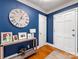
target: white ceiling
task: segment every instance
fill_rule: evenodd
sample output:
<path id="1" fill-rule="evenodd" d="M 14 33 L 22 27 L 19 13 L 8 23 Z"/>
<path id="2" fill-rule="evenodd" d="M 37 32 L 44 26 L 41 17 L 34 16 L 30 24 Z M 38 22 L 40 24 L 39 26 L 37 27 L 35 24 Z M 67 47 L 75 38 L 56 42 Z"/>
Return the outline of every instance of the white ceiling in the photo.
<path id="1" fill-rule="evenodd" d="M 55 11 L 68 6 L 73 4 L 77 3 L 77 0 L 18 0 L 18 1 L 23 3 L 34 8 L 47 14 L 48 14 Z"/>

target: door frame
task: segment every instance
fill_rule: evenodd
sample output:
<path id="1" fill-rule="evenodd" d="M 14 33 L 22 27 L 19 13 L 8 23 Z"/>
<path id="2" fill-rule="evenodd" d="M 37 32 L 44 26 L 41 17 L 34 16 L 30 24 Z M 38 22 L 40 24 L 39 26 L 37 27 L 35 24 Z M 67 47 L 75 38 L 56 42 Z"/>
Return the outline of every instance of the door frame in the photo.
<path id="1" fill-rule="evenodd" d="M 77 14 L 76 25 L 77 26 L 76 31 L 77 36 L 76 37 L 76 43 L 75 41 L 76 45 L 76 55 L 78 55 L 78 8 L 76 8 L 78 7 L 74 8 L 64 11 L 57 13 L 53 15 L 53 25 L 54 23 L 54 15 L 59 14 L 65 13 L 73 10 L 77 11 Z M 53 26 L 53 42 L 54 40 L 54 24 Z M 53 43 L 54 45 L 54 42 Z M 55 47 L 56 47 L 56 46 L 55 45 Z"/>
<path id="2" fill-rule="evenodd" d="M 39 27 L 40 29 L 39 24 L 39 19 L 40 21 L 39 16 L 40 15 L 45 16 L 46 18 L 46 27 L 45 31 L 46 29 L 46 34 L 45 35 L 46 39 L 45 39 L 47 43 L 47 18 L 46 16 L 42 14 L 38 14 L 38 48 L 42 47 L 39 45 L 39 42 L 40 38 L 39 40 L 40 35 L 39 37 L 40 33 L 39 31 L 40 31 Z M 46 44 L 46 43 L 45 42 L 45 44 Z"/>

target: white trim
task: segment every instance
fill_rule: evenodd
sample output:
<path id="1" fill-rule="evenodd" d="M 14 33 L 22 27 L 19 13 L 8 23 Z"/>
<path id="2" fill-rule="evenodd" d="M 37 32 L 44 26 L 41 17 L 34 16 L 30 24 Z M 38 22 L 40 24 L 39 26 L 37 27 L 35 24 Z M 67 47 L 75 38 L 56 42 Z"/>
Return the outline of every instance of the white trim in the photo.
<path id="1" fill-rule="evenodd" d="M 53 47 L 56 47 L 54 45 L 50 43 L 47 43 L 45 44 Z"/>
<path id="2" fill-rule="evenodd" d="M 26 0 L 16 0 L 22 3 L 31 7 L 44 13 L 47 14 L 51 13 L 64 8 L 68 6 L 72 5 L 78 2 L 77 0 L 76 1 L 72 1 L 63 5 L 58 7 L 58 8 L 53 9 L 48 12 L 43 9 L 40 7 L 38 7 L 38 6 L 27 1 L 26 3 Z"/>
<path id="3" fill-rule="evenodd" d="M 54 12 L 61 9 L 65 8 L 74 4 L 78 2 L 77 1 L 73 2 L 74 1 L 67 3 L 55 9 L 50 10 L 47 14 Z"/>
<path id="4" fill-rule="evenodd" d="M 46 28 L 47 28 L 46 24 L 47 24 L 47 17 L 41 14 L 39 14 L 39 23 L 38 24 L 39 24 L 38 29 L 39 29 L 39 48 L 45 45 L 47 39 L 47 34 L 46 34 L 47 33 L 47 29 Z M 40 36 L 43 34 L 43 37 Z M 44 20 L 42 21 L 42 20 Z M 43 24 L 41 25 L 41 24 Z M 43 18 L 43 19 L 42 19 Z M 41 23 L 42 22 L 42 23 Z M 43 26 L 42 26 L 43 25 Z M 44 28 L 43 27 L 44 27 Z M 42 28 L 43 28 L 43 29 Z M 44 30 L 43 29 L 44 29 Z M 43 30 L 43 31 L 42 31 Z M 43 40 L 44 39 L 44 40 Z"/>
<path id="5" fill-rule="evenodd" d="M 48 46 L 56 47 L 54 45 L 46 42 L 43 46 L 46 45 L 50 45 Z M 41 47 L 39 46 L 36 48 L 39 49 Z"/>
<path id="6" fill-rule="evenodd" d="M 37 46 L 37 50 L 38 49 L 42 47 L 48 43 L 45 43 L 44 45 L 40 47 L 41 46 Z"/>
<path id="7" fill-rule="evenodd" d="M 36 5 L 33 4 L 27 1 L 26 3 L 26 0 L 16 0 L 22 3 L 31 7 L 44 13 L 48 13 L 46 11 Z"/>
<path id="8" fill-rule="evenodd" d="M 72 9 L 71 9 L 58 13 L 53 15 L 53 17 L 56 15 L 61 14 L 68 13 L 66 12 L 74 11 L 75 10 L 76 12 L 78 8 L 77 7 Z"/>
<path id="9" fill-rule="evenodd" d="M 56 48 L 57 48 L 55 45 L 48 43 L 45 44 Z M 75 55 L 78 56 L 78 54 Z M 64 51 L 63 49 L 62 51 Z M 59 49 L 59 48 L 58 47 L 58 49 Z M 61 50 L 61 49 L 60 48 L 60 50 Z M 66 50 L 66 52 L 67 52 L 67 51 Z M 68 53 L 69 53 L 69 52 L 68 51 Z M 71 54 L 71 53 L 70 52 L 70 54 Z"/>

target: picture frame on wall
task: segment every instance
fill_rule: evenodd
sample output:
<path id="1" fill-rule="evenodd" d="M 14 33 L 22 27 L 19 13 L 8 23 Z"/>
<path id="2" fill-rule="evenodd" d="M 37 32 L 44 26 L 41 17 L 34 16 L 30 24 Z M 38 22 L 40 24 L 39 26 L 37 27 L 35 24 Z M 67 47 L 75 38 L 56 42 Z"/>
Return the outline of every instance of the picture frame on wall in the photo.
<path id="1" fill-rule="evenodd" d="M 18 41 L 18 35 L 13 35 L 13 41 Z"/>
<path id="2" fill-rule="evenodd" d="M 12 42 L 12 32 L 1 32 L 1 44 L 6 44 Z"/>
<path id="3" fill-rule="evenodd" d="M 27 32 L 19 32 L 18 35 L 19 36 L 19 40 L 27 39 Z"/>

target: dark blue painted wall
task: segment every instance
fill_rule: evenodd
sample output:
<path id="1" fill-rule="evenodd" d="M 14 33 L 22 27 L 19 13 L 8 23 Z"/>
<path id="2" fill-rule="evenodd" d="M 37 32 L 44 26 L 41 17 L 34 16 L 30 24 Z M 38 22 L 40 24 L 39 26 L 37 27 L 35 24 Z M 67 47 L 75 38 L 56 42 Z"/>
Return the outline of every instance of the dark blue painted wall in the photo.
<path id="1" fill-rule="evenodd" d="M 38 29 L 38 14 L 40 13 L 44 15 L 45 15 L 45 14 L 32 8 L 21 3 L 15 0 L 0 0 L 0 32 L 13 32 L 13 34 L 18 34 L 18 32 L 29 32 L 29 29 L 34 28 L 36 28 L 36 33 L 35 35 L 38 39 L 38 32 L 39 34 Z M 9 17 L 7 16 L 9 16 L 9 12 L 13 9 L 15 8 L 19 8 L 22 9 L 27 12 L 30 18 L 30 22 L 29 25 L 24 28 L 21 29 L 17 28 L 10 23 L 9 21 Z M 15 51 L 16 53 L 19 47 L 20 46 L 23 44 L 19 44 L 19 46 L 15 45 L 13 45 L 5 47 L 4 51 L 5 49 L 5 56 L 7 56 L 15 53 Z M 25 44 L 24 43 L 24 45 L 25 45 Z"/>
<path id="2" fill-rule="evenodd" d="M 47 28 L 48 26 L 47 31 L 47 42 L 54 44 L 53 43 L 53 23 L 54 25 L 53 20 L 53 15 L 59 13 L 73 8 L 78 7 L 78 3 L 75 4 L 67 7 L 54 12 L 47 15 L 47 23 L 48 21 Z"/>
<path id="3" fill-rule="evenodd" d="M 47 42 L 49 43 L 53 43 L 53 16 L 54 15 L 50 14 L 48 15 L 47 16 Z"/>

